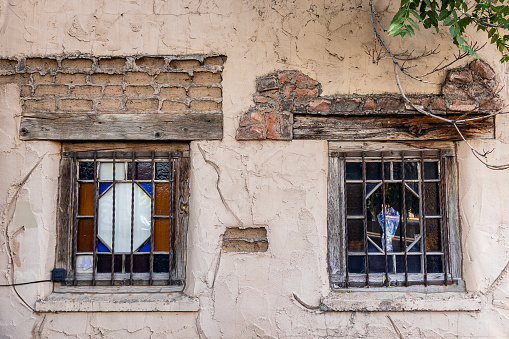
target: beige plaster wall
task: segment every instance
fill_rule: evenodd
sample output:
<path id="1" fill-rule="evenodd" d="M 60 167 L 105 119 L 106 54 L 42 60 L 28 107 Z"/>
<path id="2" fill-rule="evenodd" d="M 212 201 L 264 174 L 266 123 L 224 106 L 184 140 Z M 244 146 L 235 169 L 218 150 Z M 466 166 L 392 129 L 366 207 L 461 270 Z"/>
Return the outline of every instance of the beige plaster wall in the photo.
<path id="1" fill-rule="evenodd" d="M 509 213 L 505 203 L 509 200 L 508 172 L 489 171 L 474 159 L 465 143 L 458 144 L 463 266 L 467 290 L 480 293 L 482 304 L 481 312 L 440 312 L 388 313 L 310 312 L 297 303 L 293 294 L 309 305 L 315 305 L 328 294 L 326 224 L 327 143 L 311 141 L 275 142 L 235 142 L 234 137 L 240 114 L 250 106 L 256 77 L 280 69 L 298 69 L 322 83 L 324 94 L 396 92 L 391 63 L 386 60 L 375 66 L 364 50 L 374 46 L 366 0 L 344 1 L 194 1 L 141 0 L 137 1 L 0 0 L 0 56 L 81 53 L 104 55 L 221 53 L 228 57 L 223 74 L 224 139 L 216 142 L 195 142 L 191 144 L 192 166 L 188 264 L 186 294 L 200 298 L 200 311 L 185 313 L 79 313 L 37 314 L 29 310 L 37 299 L 47 296 L 52 289 L 49 283 L 17 287 L 17 291 L 29 306 L 22 303 L 11 287 L 0 287 L 0 338 L 77 338 L 98 337 L 121 338 L 233 338 L 270 337 L 283 338 L 350 337 L 387 338 L 409 337 L 505 337 L 509 331 L 509 279 L 502 272 L 509 260 Z M 0 283 L 6 283 L 11 274 L 16 281 L 47 279 L 54 263 L 56 199 L 58 186 L 59 143 L 50 142 L 22 142 L 17 139 L 20 111 L 17 85 L 5 85 L 0 87 L 0 208 L 2 215 L 0 242 Z M 226 227 L 264 225 L 268 229 L 269 251 L 255 254 L 223 253 L 220 249 L 221 236 Z M 425 32 L 416 39 L 390 42 L 394 47 L 420 51 L 440 43 L 441 54 L 417 65 L 419 70 L 456 51 L 441 35 Z M 509 163 L 509 123 L 506 117 L 497 117 L 497 140 L 471 142 L 478 149 L 495 149 L 489 159 L 495 163 Z M 506 99 L 509 79 L 493 48 L 487 47 L 478 54 L 493 66 L 505 86 L 501 95 Z M 409 92 L 439 92 L 439 87 L 404 82 Z M 376 8 L 388 19 L 395 12 L 389 1 L 380 1 Z M 13 256 L 13 266 L 9 265 L 9 251 Z M 218 165 L 218 172 L 205 159 Z M 443 73 L 433 78 L 440 81 Z"/>

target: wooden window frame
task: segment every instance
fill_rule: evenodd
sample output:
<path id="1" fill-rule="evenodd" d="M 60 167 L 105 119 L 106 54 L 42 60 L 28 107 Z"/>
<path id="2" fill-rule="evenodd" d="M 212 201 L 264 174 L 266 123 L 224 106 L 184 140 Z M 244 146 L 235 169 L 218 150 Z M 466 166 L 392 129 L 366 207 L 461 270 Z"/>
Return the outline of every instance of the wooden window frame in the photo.
<path id="1" fill-rule="evenodd" d="M 443 285 L 448 284 L 463 285 L 461 277 L 461 250 L 460 245 L 458 205 L 458 172 L 455 154 L 455 146 L 453 142 L 375 142 L 371 143 L 363 142 L 329 142 L 328 206 L 328 264 L 330 283 L 333 289 L 360 287 L 374 287 L 387 285 L 387 279 L 383 279 L 382 274 L 367 274 L 349 277 L 347 272 L 346 253 L 346 222 L 344 197 L 345 173 L 340 156 L 353 152 L 359 154 L 366 152 L 384 153 L 387 157 L 400 157 L 403 153 L 414 154 L 422 152 L 435 152 L 443 155 L 444 172 L 445 208 L 445 221 L 447 226 L 445 250 L 449 258 L 446 265 L 447 273 L 444 280 L 444 274 L 428 274 L 427 278 L 416 276 L 410 278 L 404 274 L 390 274 L 391 286 L 430 285 Z"/>
<path id="2" fill-rule="evenodd" d="M 165 292 L 182 291 L 185 285 L 187 253 L 187 242 L 190 160 L 188 143 L 114 142 L 70 142 L 62 144 L 61 151 L 57 221 L 57 237 L 56 268 L 66 268 L 66 280 L 61 284 L 55 284 L 55 292 L 77 292 L 110 293 L 115 291 L 130 292 Z M 75 162 L 77 158 L 83 157 L 90 158 L 94 153 L 102 157 L 111 157 L 114 151 L 117 156 L 128 158 L 133 155 L 149 159 L 152 155 L 160 157 L 165 156 L 174 160 L 175 190 L 174 203 L 170 213 L 172 231 L 174 235 L 173 242 L 174 248 L 170 249 L 174 258 L 174 264 L 170 264 L 170 271 L 165 284 L 158 280 L 156 284 L 150 285 L 145 273 L 134 274 L 135 280 L 134 285 L 132 276 L 126 279 L 123 272 L 119 277 L 108 281 L 104 279 L 84 280 L 79 279 L 75 273 L 75 229 L 75 207 L 77 203 L 74 198 L 74 191 L 77 185 Z"/>

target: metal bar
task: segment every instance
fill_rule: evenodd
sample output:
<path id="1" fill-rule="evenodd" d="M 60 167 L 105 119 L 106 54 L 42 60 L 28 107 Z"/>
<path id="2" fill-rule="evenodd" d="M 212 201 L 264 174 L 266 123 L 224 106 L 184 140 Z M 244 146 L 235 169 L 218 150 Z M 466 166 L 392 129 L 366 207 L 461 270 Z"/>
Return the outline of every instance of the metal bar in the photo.
<path id="1" fill-rule="evenodd" d="M 71 189 L 73 189 L 73 227 L 74 227 L 73 231 L 74 235 L 72 259 L 73 270 L 74 274 L 73 281 L 73 285 L 76 286 L 77 282 L 77 264 L 76 260 L 78 236 L 78 221 L 77 216 L 78 212 L 78 208 L 77 203 L 78 205 L 79 184 L 78 169 L 79 165 L 76 156 L 76 152 L 73 152 L 73 163 L 71 177 L 73 183 Z"/>
<path id="2" fill-rule="evenodd" d="M 445 160 L 442 150 L 440 150 L 440 193 L 441 211 L 442 237 L 442 249 L 444 254 L 443 259 L 444 283 L 446 286 L 448 282 L 447 273 L 448 275 L 448 251 L 447 251 L 449 243 L 447 237 L 447 223 L 446 208 L 446 204 L 445 167 Z"/>
<path id="3" fill-rule="evenodd" d="M 154 180 L 156 172 L 155 159 L 155 152 L 152 150 L 151 155 L 152 174 L 151 181 L 152 192 L 151 199 L 151 222 L 150 245 L 149 268 L 149 285 L 153 285 L 153 269 L 154 253 L 153 255 L 154 249 L 154 225 L 155 221 L 154 214 L 155 192 L 156 194 Z"/>
<path id="4" fill-rule="evenodd" d="M 388 265 L 387 246 L 387 242 L 386 219 L 386 200 L 385 177 L 385 171 L 384 154 L 382 151 L 381 157 L 382 179 L 382 203 L 383 223 L 384 247 L 385 269 L 385 285 L 389 287 Z"/>
<path id="5" fill-rule="evenodd" d="M 112 207 L 112 245 L 111 270 L 111 285 L 114 285 L 114 275 L 115 253 L 115 210 L 116 200 L 115 202 L 116 194 L 116 152 L 113 152 L 112 160 L 113 174 L 112 172 L 113 177 L 112 186 L 112 200 L 113 198 Z"/>
<path id="6" fill-rule="evenodd" d="M 169 285 L 173 285 L 172 270 L 173 272 L 173 257 L 172 234 L 172 230 L 174 226 L 173 220 L 174 218 L 173 204 L 174 196 L 174 181 L 175 177 L 174 172 L 174 163 L 172 159 L 171 153 L 169 153 L 169 170 L 170 168 L 169 179 L 170 192 L 169 199 L 169 216 L 168 214 L 169 222 L 169 238 L 168 257 L 169 261 L 168 264 L 168 271 L 169 275 L 168 282 Z"/>
<path id="7" fill-rule="evenodd" d="M 403 224 L 404 242 L 403 240 L 404 252 L 405 274 L 405 286 L 408 286 L 408 261 L 407 238 L 407 219 L 406 198 L 405 175 L 405 163 L 404 152 L 401 153 L 402 171 L 402 207 L 403 211 L 402 212 Z"/>
<path id="8" fill-rule="evenodd" d="M 137 175 L 137 165 L 135 161 L 135 153 L 133 150 L 132 154 L 131 167 L 131 213 L 130 236 L 130 273 L 129 277 L 130 285 L 133 285 L 133 262 L 134 258 L 133 253 L 133 244 L 134 238 L 133 240 L 134 226 L 134 217 L 135 207 L 134 198 L 135 178 Z"/>
<path id="9" fill-rule="evenodd" d="M 94 215 L 93 238 L 93 250 L 92 273 L 92 285 L 96 285 L 97 253 L 97 237 L 98 215 L 98 197 L 99 193 L 98 176 L 99 169 L 98 168 L 97 157 L 97 153 L 98 152 L 94 151 Z"/>
<path id="10" fill-rule="evenodd" d="M 426 286 L 428 285 L 427 278 L 427 268 L 426 245 L 426 240 L 427 236 L 426 229 L 425 196 L 424 181 L 424 153 L 421 153 L 421 160 L 420 158 L 421 165 L 421 213 L 423 232 L 423 247 L 422 245 L 423 251 L 423 261 L 424 265 L 423 269 L 424 275 L 424 285 Z"/>
<path id="11" fill-rule="evenodd" d="M 370 287 L 369 286 L 369 264 L 368 247 L 367 224 L 367 211 L 366 194 L 367 196 L 366 187 L 366 171 L 365 154 L 366 153 L 362 152 L 362 166 L 363 188 L 363 218 L 364 238 L 365 262 L 366 282 L 366 286 Z"/>
<path id="12" fill-rule="evenodd" d="M 347 196 L 346 173 L 346 157 L 344 153 L 342 155 L 343 164 L 342 165 L 343 169 L 342 173 L 343 177 L 344 195 L 343 214 L 344 215 L 343 219 L 344 221 L 343 226 L 345 242 L 344 246 L 346 250 L 345 251 L 346 256 L 345 265 L 345 287 L 348 288 L 349 286 L 349 267 L 348 262 L 349 256 L 348 245 L 348 241 L 347 216 Z"/>

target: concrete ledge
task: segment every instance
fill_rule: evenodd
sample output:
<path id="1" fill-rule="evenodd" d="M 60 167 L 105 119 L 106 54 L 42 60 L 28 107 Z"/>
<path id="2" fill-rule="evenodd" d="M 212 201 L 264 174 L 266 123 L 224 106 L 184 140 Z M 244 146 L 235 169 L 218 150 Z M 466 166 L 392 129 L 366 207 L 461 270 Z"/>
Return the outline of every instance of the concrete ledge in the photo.
<path id="1" fill-rule="evenodd" d="M 182 293 L 137 293 L 115 294 L 93 294 L 53 293 L 46 298 L 41 300 L 37 300 L 35 309 L 39 312 L 151 312 L 197 312 L 200 307 L 198 299 L 186 295 Z"/>
<path id="2" fill-rule="evenodd" d="M 447 311 L 481 311 L 481 299 L 477 294 L 461 292 L 429 293 L 421 293 L 381 292 L 366 292 L 332 292 L 322 300 L 321 307 L 323 311 L 345 311 L 384 312 L 393 311 L 397 312 L 408 311 L 438 311 L 442 312 Z"/>

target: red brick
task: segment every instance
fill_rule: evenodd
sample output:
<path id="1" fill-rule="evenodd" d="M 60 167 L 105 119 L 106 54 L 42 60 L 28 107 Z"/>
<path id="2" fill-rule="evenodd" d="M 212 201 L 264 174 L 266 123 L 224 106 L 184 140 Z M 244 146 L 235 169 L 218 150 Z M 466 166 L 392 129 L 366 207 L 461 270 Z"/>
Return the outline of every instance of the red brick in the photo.
<path id="1" fill-rule="evenodd" d="M 295 91 L 295 98 L 317 97 L 318 97 L 319 93 L 319 89 L 317 88 L 310 89 L 304 88 L 297 88 Z"/>
<path id="2" fill-rule="evenodd" d="M 490 80 L 494 78 L 495 77 L 495 73 L 488 64 L 485 63 L 480 60 L 475 60 L 470 64 L 470 68 L 478 73 L 482 78 Z"/>
<path id="3" fill-rule="evenodd" d="M 479 109 L 484 110 L 492 110 L 497 111 L 503 108 L 504 106 L 503 102 L 501 99 L 497 98 L 491 98 L 484 100 L 479 103 Z"/>
<path id="4" fill-rule="evenodd" d="M 33 72 L 32 77 L 34 84 L 38 85 L 39 84 L 48 84 L 53 83 L 54 78 L 55 77 L 51 74 L 40 75 L 39 73 L 34 73 Z"/>
<path id="5" fill-rule="evenodd" d="M 424 99 L 416 98 L 409 98 L 409 100 L 412 104 L 418 108 L 423 110 L 427 109 L 428 106 L 430 102 L 430 99 L 428 98 L 422 98 Z M 409 104 L 405 102 L 405 109 L 415 111 L 416 109 L 412 106 Z"/>
<path id="6" fill-rule="evenodd" d="M 100 84 L 110 84 L 110 83 L 114 84 L 118 84 L 122 83 L 124 77 L 120 74 L 92 74 L 91 76 L 91 80 L 93 83 Z"/>
<path id="7" fill-rule="evenodd" d="M 457 100 L 453 100 L 451 104 L 448 106 L 449 110 L 459 112 L 469 112 L 477 110 L 477 106 L 474 102 L 469 100 L 467 101 Z"/>
<path id="8" fill-rule="evenodd" d="M 280 84 L 285 84 L 290 82 L 290 72 L 288 71 L 283 71 L 278 74 L 279 85 Z"/>
<path id="9" fill-rule="evenodd" d="M 431 104 L 431 108 L 434 110 L 445 111 L 447 110 L 446 106 L 446 102 L 444 99 L 440 98 L 434 98 Z"/>
<path id="10" fill-rule="evenodd" d="M 103 95 L 106 96 L 116 96 L 121 95 L 123 94 L 123 90 L 121 85 L 120 87 L 119 85 L 117 86 L 105 86 Z"/>
<path id="11" fill-rule="evenodd" d="M 97 107 L 98 111 L 115 111 L 119 109 L 120 107 L 120 100 L 116 99 L 104 99 L 104 98 L 98 103 Z"/>
<path id="12" fill-rule="evenodd" d="M 308 76 L 300 72 L 295 72 L 293 75 L 293 77 L 297 84 L 300 84 L 308 86 L 315 86 L 319 83 Z"/>
<path id="13" fill-rule="evenodd" d="M 202 97 L 206 97 L 221 98 L 222 94 L 221 88 L 215 87 L 190 87 L 188 91 L 189 95 L 189 97 L 194 98 Z"/>
<path id="14" fill-rule="evenodd" d="M 309 112 L 328 112 L 330 108 L 331 102 L 330 100 L 324 99 L 318 99 L 310 102 L 309 107 Z"/>
<path id="15" fill-rule="evenodd" d="M 460 88 L 450 83 L 446 84 L 442 87 L 442 94 L 451 98 L 460 99 L 468 99 L 468 97 L 467 93 Z"/>
<path id="16" fill-rule="evenodd" d="M 254 98 L 253 99 L 255 103 L 266 103 L 268 101 L 267 97 L 263 96 L 254 96 Z"/>
<path id="17" fill-rule="evenodd" d="M 267 139 L 271 139 L 276 140 L 278 139 L 277 128 L 277 113 L 268 113 L 265 115 L 266 119 L 266 124 L 267 128 L 266 135 Z"/>
<path id="18" fill-rule="evenodd" d="M 26 66 L 30 68 L 32 70 L 40 70 L 44 72 L 49 72 L 52 68 L 53 70 L 58 68 L 58 64 L 56 60 L 47 58 L 27 58 L 26 61 Z"/>
<path id="19" fill-rule="evenodd" d="M 14 70 L 18 62 L 15 60 L 4 59 L 0 59 L 0 69 L 5 70 Z"/>
<path id="20" fill-rule="evenodd" d="M 102 87 L 100 86 L 94 86 L 87 85 L 83 86 L 75 86 L 75 87 L 71 89 L 71 93 L 73 96 L 88 97 L 97 97 L 101 96 Z"/>
<path id="21" fill-rule="evenodd" d="M 239 140 L 260 140 L 265 139 L 262 127 L 258 126 L 250 126 L 248 127 L 239 127 L 237 130 L 236 139 Z"/>
<path id="22" fill-rule="evenodd" d="M 138 97 L 152 95 L 154 94 L 154 88 L 151 86 L 127 86 L 125 90 L 125 95 L 129 97 Z"/>
<path id="23" fill-rule="evenodd" d="M 467 70 L 462 70 L 464 71 L 450 71 L 447 76 L 448 80 L 455 83 L 469 83 L 473 81 L 472 73 L 471 72 Z"/>
<path id="24" fill-rule="evenodd" d="M 394 110 L 399 109 L 401 105 L 401 101 L 398 99 L 387 97 L 389 98 L 380 98 L 378 101 L 378 105 L 381 109 L 390 110 Z"/>
<path id="25" fill-rule="evenodd" d="M 159 58 L 155 57 L 143 57 L 135 61 L 136 65 L 140 67 L 144 67 L 156 69 L 160 69 L 164 68 L 165 62 L 164 58 L 160 57 Z"/>
<path id="26" fill-rule="evenodd" d="M 375 110 L 377 107 L 377 105 L 376 101 L 372 98 L 367 98 L 364 103 L 363 110 Z"/>
<path id="27" fill-rule="evenodd" d="M 245 114 L 241 119 L 239 124 L 242 128 L 243 127 L 251 125 L 258 124 L 262 123 L 264 120 L 264 112 L 260 111 L 253 111 Z"/>
<path id="28" fill-rule="evenodd" d="M 288 100 L 289 99 L 293 98 L 294 92 L 296 88 L 296 86 L 294 85 L 286 85 L 284 90 L 285 96 Z"/>

